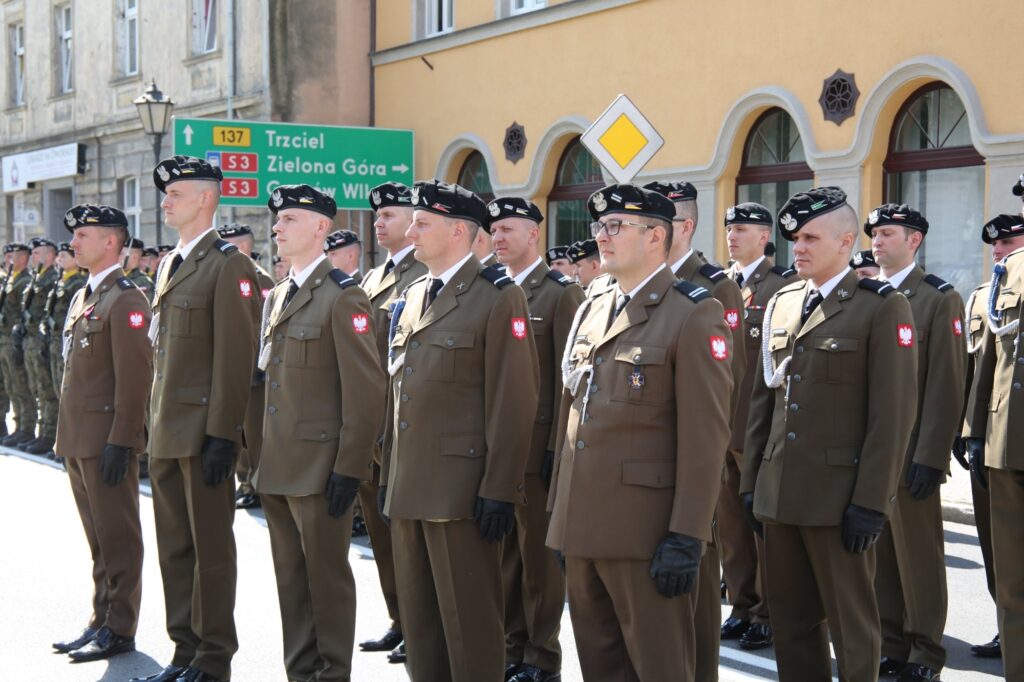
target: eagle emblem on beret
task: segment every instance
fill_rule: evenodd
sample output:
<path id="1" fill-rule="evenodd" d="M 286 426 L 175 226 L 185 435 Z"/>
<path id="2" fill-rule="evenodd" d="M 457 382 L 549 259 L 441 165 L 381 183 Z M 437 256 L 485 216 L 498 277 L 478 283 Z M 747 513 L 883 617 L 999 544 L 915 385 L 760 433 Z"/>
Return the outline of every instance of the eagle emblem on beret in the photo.
<path id="1" fill-rule="evenodd" d="M 726 215 L 726 219 L 729 220 L 734 220 L 736 216 L 736 211 L 734 207 L 731 207 L 727 209 Z"/>
<path id="2" fill-rule="evenodd" d="M 873 225 L 877 223 L 880 217 L 878 209 L 874 209 L 869 215 L 868 220 L 869 224 Z"/>
<path id="3" fill-rule="evenodd" d="M 413 205 L 419 205 L 419 199 L 420 191 L 418 187 L 414 187 L 411 191 L 410 199 Z"/>
<path id="4" fill-rule="evenodd" d="M 158 165 L 156 170 L 158 175 L 163 182 L 165 182 L 170 179 L 170 174 L 167 170 L 163 165 Z"/>
<path id="5" fill-rule="evenodd" d="M 69 211 L 65 217 L 65 224 L 69 227 L 73 227 L 77 225 L 77 221 L 74 215 Z"/>
<path id="6" fill-rule="evenodd" d="M 488 207 L 489 214 L 493 217 L 497 217 L 500 213 L 500 206 L 496 203 L 491 203 Z"/>
<path id="7" fill-rule="evenodd" d="M 281 193 L 279 190 L 275 190 L 272 195 L 271 199 L 275 207 L 280 207 L 283 203 L 283 198 Z"/>
<path id="8" fill-rule="evenodd" d="M 371 194 L 371 200 L 374 205 L 380 205 L 381 201 L 381 196 L 380 192 L 375 190 Z"/>
<path id="9" fill-rule="evenodd" d="M 862 252 L 857 252 L 854 256 L 853 261 L 854 265 L 858 266 L 862 265 L 864 260 Z"/>
<path id="10" fill-rule="evenodd" d="M 994 225 L 988 224 L 986 228 L 988 235 L 991 239 L 995 239 L 998 235 L 999 231 Z"/>
<path id="11" fill-rule="evenodd" d="M 780 216 L 780 223 L 784 229 L 790 232 L 796 230 L 798 225 L 796 220 L 793 216 L 787 213 Z"/>
<path id="12" fill-rule="evenodd" d="M 592 200 L 595 210 L 599 212 L 603 212 L 607 207 L 607 202 L 602 192 L 599 192 L 594 195 Z"/>

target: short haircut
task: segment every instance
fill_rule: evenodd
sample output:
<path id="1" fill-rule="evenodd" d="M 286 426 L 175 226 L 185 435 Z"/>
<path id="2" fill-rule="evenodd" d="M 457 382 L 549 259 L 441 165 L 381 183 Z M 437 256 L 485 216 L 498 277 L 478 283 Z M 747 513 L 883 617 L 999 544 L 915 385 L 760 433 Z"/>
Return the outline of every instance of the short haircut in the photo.
<path id="1" fill-rule="evenodd" d="M 651 218 L 650 227 L 662 227 L 665 231 L 666 235 L 665 242 L 665 247 L 664 247 L 666 255 L 670 252 L 673 239 L 673 232 L 674 232 L 672 224 L 668 221 L 663 219 Z M 695 204 L 695 202 L 684 202 L 689 203 Z"/>
<path id="2" fill-rule="evenodd" d="M 123 248 L 129 245 L 129 234 L 127 228 L 123 226 L 102 226 L 103 228 L 114 232 L 118 238 L 119 244 L 119 248 Z"/>
<path id="3" fill-rule="evenodd" d="M 689 200 L 691 201 L 676 202 L 677 210 L 676 220 L 684 220 L 688 219 L 692 220 L 695 229 L 697 225 L 699 217 L 699 210 L 696 200 Z"/>

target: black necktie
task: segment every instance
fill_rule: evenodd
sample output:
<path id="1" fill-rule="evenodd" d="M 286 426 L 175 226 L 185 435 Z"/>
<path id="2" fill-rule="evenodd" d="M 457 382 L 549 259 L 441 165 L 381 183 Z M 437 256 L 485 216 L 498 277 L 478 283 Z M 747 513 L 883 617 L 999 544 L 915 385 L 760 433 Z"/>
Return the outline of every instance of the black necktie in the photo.
<path id="1" fill-rule="evenodd" d="M 85 291 L 85 298 L 82 300 L 87 300 L 91 295 L 93 290 L 92 289 L 91 285 L 87 285 Z"/>
<path id="2" fill-rule="evenodd" d="M 283 301 L 282 310 L 287 307 L 289 303 L 293 298 L 299 289 L 299 285 L 295 281 L 294 279 L 290 279 L 290 284 Z"/>
<path id="3" fill-rule="evenodd" d="M 182 263 L 183 262 L 183 258 L 180 253 L 176 253 L 172 260 L 170 264 L 169 269 L 168 279 L 172 278 Z"/>
<path id="4" fill-rule="evenodd" d="M 616 301 L 616 305 L 609 321 L 608 328 L 610 328 L 616 319 L 629 302 L 631 298 L 629 295 L 618 294 Z"/>
<path id="5" fill-rule="evenodd" d="M 384 275 L 385 277 L 394 269 L 395 265 L 392 259 L 389 258 L 386 262 L 384 268 Z"/>
<path id="6" fill-rule="evenodd" d="M 741 287 L 743 286 L 744 278 L 742 271 L 741 271 L 737 273 L 736 280 L 735 280 L 738 286 Z"/>
<path id="7" fill-rule="evenodd" d="M 814 290 L 812 294 L 807 298 L 801 317 L 801 322 L 804 324 L 816 308 L 820 305 L 823 300 L 823 297 L 819 291 Z"/>
<path id="8" fill-rule="evenodd" d="M 444 283 L 440 278 L 433 278 L 427 293 L 426 308 L 429 308 L 436 298 Z"/>

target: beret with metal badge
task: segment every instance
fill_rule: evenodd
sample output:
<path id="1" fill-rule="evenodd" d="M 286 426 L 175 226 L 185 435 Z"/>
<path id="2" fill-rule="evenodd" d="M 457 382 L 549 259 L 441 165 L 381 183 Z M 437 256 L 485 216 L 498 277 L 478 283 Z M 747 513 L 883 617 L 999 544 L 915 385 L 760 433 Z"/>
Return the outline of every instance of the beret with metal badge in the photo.
<path id="1" fill-rule="evenodd" d="M 849 264 L 852 268 L 857 269 L 867 267 L 880 267 L 876 261 L 871 250 L 869 249 L 855 252 Z"/>
<path id="2" fill-rule="evenodd" d="M 545 261 L 549 266 L 553 261 L 563 259 L 568 259 L 568 252 L 569 246 L 562 245 L 558 245 L 548 249 L 545 254 Z"/>
<path id="3" fill-rule="evenodd" d="M 355 232 L 348 230 L 338 230 L 328 235 L 324 244 L 324 251 L 327 252 L 336 250 L 352 244 L 356 244 L 360 243 L 358 236 Z"/>
<path id="4" fill-rule="evenodd" d="M 369 204 L 374 211 L 387 206 L 412 207 L 411 190 L 408 186 L 401 183 L 393 182 L 386 182 L 375 187 L 370 191 L 369 198 Z"/>
<path id="5" fill-rule="evenodd" d="M 178 181 L 185 180 L 201 180 L 219 182 L 223 179 L 222 170 L 217 166 L 213 165 L 202 159 L 196 157 L 177 155 L 161 161 L 153 170 L 153 179 L 155 186 L 162 192 L 166 193 L 166 187 Z"/>
<path id="6" fill-rule="evenodd" d="M 665 196 L 674 202 L 681 201 L 692 201 L 697 199 L 698 193 L 696 189 L 691 183 L 683 181 L 679 182 L 660 182 L 656 181 L 645 184 L 642 188 L 652 191 L 657 192 Z"/>
<path id="7" fill-rule="evenodd" d="M 782 235 L 786 240 L 793 241 L 794 234 L 810 221 L 822 215 L 848 205 L 846 201 L 847 194 L 839 187 L 829 186 L 814 188 L 794 194 L 783 206 L 780 210 L 778 220 Z"/>
<path id="8" fill-rule="evenodd" d="M 154 257 L 159 255 L 159 250 L 155 247 L 145 247 L 143 250 L 143 256 L 147 256 Z"/>
<path id="9" fill-rule="evenodd" d="M 519 197 L 502 197 L 494 200 L 487 204 L 488 216 L 487 228 L 490 233 L 490 225 L 504 219 L 513 217 L 524 218 L 539 224 L 543 221 L 543 215 L 540 210 L 532 201 Z"/>
<path id="10" fill-rule="evenodd" d="M 862 228 L 867 236 L 872 236 L 872 229 L 884 225 L 894 225 L 912 228 L 926 234 L 929 227 L 928 222 L 921 213 L 906 204 L 885 203 L 870 212 L 867 220 Z"/>
<path id="11" fill-rule="evenodd" d="M 675 204 L 666 196 L 658 192 L 629 184 L 613 184 L 593 193 L 588 200 L 588 208 L 593 219 L 596 220 L 604 215 L 614 213 L 632 214 L 670 221 L 675 217 Z"/>
<path id="12" fill-rule="evenodd" d="M 127 246 L 130 249 L 135 249 L 144 250 L 145 246 L 144 241 L 140 239 L 135 237 L 130 237 Z"/>
<path id="13" fill-rule="evenodd" d="M 273 191 L 267 204 L 272 213 L 276 215 L 283 210 L 294 208 L 298 208 L 316 212 L 333 220 L 337 212 L 337 206 L 334 199 L 307 184 L 298 184 L 296 185 L 280 185 Z"/>
<path id="14" fill-rule="evenodd" d="M 18 242 L 6 244 L 3 251 L 6 254 L 17 252 L 21 252 L 30 253 L 31 250 L 27 244 L 22 243 Z"/>
<path id="15" fill-rule="evenodd" d="M 724 225 L 727 226 L 734 224 L 750 224 L 763 225 L 769 227 L 773 227 L 774 223 L 772 213 L 764 206 L 755 202 L 744 202 L 731 207 L 726 210 Z"/>
<path id="16" fill-rule="evenodd" d="M 427 211 L 450 218 L 460 218 L 472 221 L 482 227 L 487 224 L 489 215 L 486 203 L 476 194 L 456 184 L 451 184 L 434 179 L 427 181 L 417 181 L 411 191 L 412 204 L 415 209 Z"/>
<path id="17" fill-rule="evenodd" d="M 68 231 L 73 232 L 77 228 L 91 225 L 113 227 L 128 227 L 128 221 L 123 212 L 116 208 L 104 205 L 80 204 L 69 209 L 66 213 L 64 219 L 64 225 Z"/>
<path id="18" fill-rule="evenodd" d="M 30 248 L 34 248 L 42 246 L 47 246 L 56 249 L 57 247 L 56 243 L 45 237 L 33 237 L 29 243 Z"/>
<path id="19" fill-rule="evenodd" d="M 216 230 L 221 238 L 234 238 L 248 235 L 252 235 L 252 231 L 249 225 L 235 223 L 230 225 L 220 227 Z"/>
<path id="20" fill-rule="evenodd" d="M 74 252 L 71 247 L 69 242 L 60 242 L 57 247 L 58 253 L 70 253 L 73 257 Z"/>
<path id="21" fill-rule="evenodd" d="M 1024 217 L 1018 215 L 1004 214 L 1000 214 L 985 224 L 982 233 L 982 240 L 986 243 L 990 244 L 995 241 L 1018 236 L 1024 234 Z"/>
<path id="22" fill-rule="evenodd" d="M 568 254 L 569 260 L 574 264 L 579 262 L 587 258 L 598 254 L 598 248 L 596 239 L 589 239 L 575 242 L 569 247 Z"/>

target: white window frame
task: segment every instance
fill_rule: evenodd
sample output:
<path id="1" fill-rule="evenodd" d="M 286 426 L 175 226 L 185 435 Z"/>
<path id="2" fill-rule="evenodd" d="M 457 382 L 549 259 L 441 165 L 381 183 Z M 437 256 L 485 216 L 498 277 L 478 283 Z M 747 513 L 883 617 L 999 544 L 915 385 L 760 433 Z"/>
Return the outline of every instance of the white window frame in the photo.
<path id="1" fill-rule="evenodd" d="M 139 0 L 124 0 L 123 13 L 122 38 L 124 48 L 123 75 L 128 76 L 138 75 L 139 71 L 140 52 L 138 8 Z"/>
<path id="2" fill-rule="evenodd" d="M 130 176 L 122 179 L 122 203 L 124 207 L 124 212 L 128 220 L 128 226 L 129 232 L 133 237 L 138 237 L 140 233 L 141 206 L 140 201 L 140 183 L 138 177 Z"/>
<path id="3" fill-rule="evenodd" d="M 509 14 L 512 15 L 524 14 L 539 9 L 546 7 L 546 0 L 509 0 Z"/>
<path id="4" fill-rule="evenodd" d="M 56 54 L 58 71 L 58 92 L 61 94 L 74 92 L 73 31 L 73 5 L 69 2 L 55 7 L 56 16 L 57 44 Z"/>
<path id="5" fill-rule="evenodd" d="M 192 0 L 192 32 L 193 54 L 198 55 L 208 54 L 214 52 L 218 49 L 217 34 L 217 16 L 219 9 L 218 0 Z"/>
<path id="6" fill-rule="evenodd" d="M 10 61 L 11 104 L 15 106 L 23 105 L 25 101 L 25 21 L 18 21 L 9 25 L 9 37 L 11 49 L 10 54 Z"/>
<path id="7" fill-rule="evenodd" d="M 428 37 L 445 34 L 454 30 L 454 24 L 455 0 L 425 0 L 424 7 L 424 36 Z"/>

